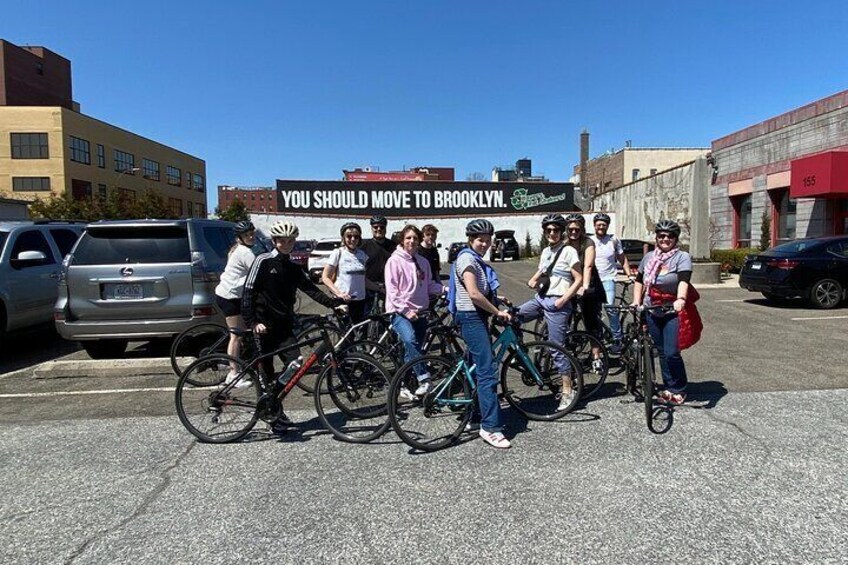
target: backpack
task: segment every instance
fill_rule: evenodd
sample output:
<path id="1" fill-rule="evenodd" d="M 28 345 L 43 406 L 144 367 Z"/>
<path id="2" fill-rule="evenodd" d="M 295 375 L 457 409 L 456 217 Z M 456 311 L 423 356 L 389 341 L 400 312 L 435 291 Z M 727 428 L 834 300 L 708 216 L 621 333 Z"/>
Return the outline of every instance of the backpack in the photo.
<path id="1" fill-rule="evenodd" d="M 456 263 L 461 255 L 469 253 L 473 254 L 475 259 L 483 269 L 485 274 L 489 289 L 487 297 L 493 304 L 497 305 L 497 289 L 501 286 L 496 273 L 493 268 L 481 260 L 477 254 L 471 248 L 464 248 L 458 253 L 457 258 L 451 268 L 448 285 L 447 298 L 447 308 L 451 315 L 455 315 L 457 311 L 456 301 L 457 289 L 457 281 L 464 286 L 461 278 L 457 278 L 456 267 Z M 485 315 L 490 315 L 486 312 Z"/>

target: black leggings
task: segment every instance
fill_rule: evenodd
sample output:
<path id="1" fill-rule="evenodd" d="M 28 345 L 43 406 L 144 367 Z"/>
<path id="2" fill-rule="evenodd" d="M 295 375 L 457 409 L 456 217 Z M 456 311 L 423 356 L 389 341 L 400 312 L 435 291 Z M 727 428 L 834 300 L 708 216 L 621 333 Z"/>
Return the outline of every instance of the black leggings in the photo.
<path id="1" fill-rule="evenodd" d="M 265 334 L 257 334 L 256 336 L 258 343 L 259 351 L 263 354 L 273 351 L 281 347 L 295 343 L 295 338 L 290 331 L 270 331 Z M 260 363 L 261 370 L 262 370 L 269 382 L 273 380 L 275 372 L 274 365 L 274 356 L 270 356 L 263 359 Z M 291 360 L 295 359 L 298 353 L 295 348 L 285 355 L 278 355 L 286 367 Z"/>

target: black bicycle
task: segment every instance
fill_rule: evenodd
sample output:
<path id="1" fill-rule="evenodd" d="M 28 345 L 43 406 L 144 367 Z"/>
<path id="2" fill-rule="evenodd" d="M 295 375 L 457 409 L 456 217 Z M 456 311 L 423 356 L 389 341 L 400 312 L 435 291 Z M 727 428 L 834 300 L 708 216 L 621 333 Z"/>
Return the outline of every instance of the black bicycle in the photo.
<path id="1" fill-rule="evenodd" d="M 318 389 L 326 381 L 326 392 L 313 395 L 320 422 L 337 438 L 346 442 L 365 443 L 380 437 L 390 426 L 387 413 L 387 393 L 390 377 L 378 360 L 364 353 L 342 350 L 341 345 L 334 345 L 325 330 L 317 337 L 287 345 L 245 361 L 217 353 L 198 359 L 181 374 L 176 387 L 175 400 L 178 417 L 187 430 L 203 442 L 224 443 L 236 441 L 246 436 L 260 419 L 269 423 L 277 421 L 282 414 L 282 402 L 300 380 L 313 367 L 319 364 Z M 270 381 L 259 367 L 262 360 L 274 356 L 291 357 L 306 347 L 315 347 L 308 357 L 294 359 Z M 233 365 L 237 367 L 237 375 L 228 382 L 226 377 Z"/>

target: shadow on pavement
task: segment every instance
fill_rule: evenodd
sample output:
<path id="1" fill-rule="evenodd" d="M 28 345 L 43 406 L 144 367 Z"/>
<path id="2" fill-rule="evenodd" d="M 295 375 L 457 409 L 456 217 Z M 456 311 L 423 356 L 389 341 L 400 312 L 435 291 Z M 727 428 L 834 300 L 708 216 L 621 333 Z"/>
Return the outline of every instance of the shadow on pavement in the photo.
<path id="1" fill-rule="evenodd" d="M 75 352 L 80 349 L 77 343 L 64 340 L 56 332 L 53 323 L 7 334 L 0 345 L 0 374 L 6 373 L 29 367 L 44 362 L 53 360 Z"/>

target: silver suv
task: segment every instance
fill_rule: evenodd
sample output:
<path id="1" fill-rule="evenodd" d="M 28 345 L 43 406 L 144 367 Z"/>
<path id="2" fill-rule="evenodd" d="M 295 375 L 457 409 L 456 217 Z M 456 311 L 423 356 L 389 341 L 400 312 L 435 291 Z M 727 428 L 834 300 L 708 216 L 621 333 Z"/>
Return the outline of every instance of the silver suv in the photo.
<path id="1" fill-rule="evenodd" d="M 0 223 L 0 344 L 6 332 L 49 323 L 52 319 L 53 309 L 63 257 L 68 254 L 84 228 L 84 223 L 53 221 L 10 221 Z"/>
<path id="2" fill-rule="evenodd" d="M 66 339 L 79 341 L 92 358 L 118 357 L 125 351 L 128 341 L 173 337 L 188 327 L 207 321 L 224 321 L 215 304 L 214 289 L 226 264 L 228 252 L 235 240 L 234 223 L 204 219 L 179 220 L 145 220 L 103 221 L 89 224 L 64 264 L 54 314 L 57 331 Z"/>

